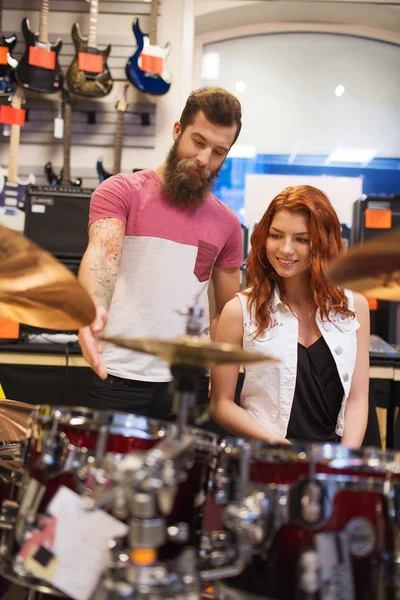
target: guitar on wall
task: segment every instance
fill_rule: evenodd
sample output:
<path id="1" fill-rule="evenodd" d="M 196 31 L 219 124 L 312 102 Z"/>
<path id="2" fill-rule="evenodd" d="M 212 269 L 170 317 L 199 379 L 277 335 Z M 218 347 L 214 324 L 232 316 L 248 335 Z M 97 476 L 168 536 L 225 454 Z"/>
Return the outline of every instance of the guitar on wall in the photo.
<path id="1" fill-rule="evenodd" d="M 5 226 L 18 231 L 23 231 L 25 219 L 24 207 L 25 201 L 25 189 L 27 185 L 35 183 L 35 178 L 32 173 L 25 180 L 18 178 L 18 156 L 20 140 L 20 126 L 15 124 L 11 126 L 8 169 L 4 169 L 0 166 L 0 185 L 1 189 L 0 198 L 0 223 Z M 22 86 L 17 86 L 11 101 L 11 108 L 20 109 L 25 102 L 25 95 Z"/>
<path id="2" fill-rule="evenodd" d="M 15 83 L 14 70 L 19 63 L 12 57 L 12 53 L 17 41 L 17 37 L 13 35 L 9 37 L 0 36 L 0 96 L 5 96 L 11 94 L 15 88 Z"/>
<path id="3" fill-rule="evenodd" d="M 99 8 L 99 0 L 86 0 L 90 2 L 89 38 L 82 38 L 78 22 L 72 26 L 72 36 L 76 52 L 75 56 L 67 72 L 66 79 L 69 90 L 76 94 L 91 97 L 101 97 L 105 96 L 111 92 L 113 85 L 112 77 L 108 67 L 107 62 L 111 49 L 111 45 L 109 45 L 103 50 L 97 49 L 97 28 Z"/>
<path id="4" fill-rule="evenodd" d="M 141 31 L 138 18 L 134 21 L 133 30 L 137 44 L 137 48 L 134 54 L 128 61 L 126 67 L 126 74 L 129 81 L 140 91 L 154 95 L 163 95 L 169 91 L 171 83 L 171 79 L 166 60 L 171 47 L 168 42 L 164 48 L 157 45 L 157 34 L 158 0 L 152 0 L 150 16 L 149 34 L 145 34 Z"/>
<path id="5" fill-rule="evenodd" d="M 114 163 L 112 173 L 106 171 L 103 166 L 103 161 L 100 157 L 97 162 L 97 170 L 100 183 L 111 176 L 121 172 L 122 143 L 123 139 L 123 132 L 124 116 L 128 106 L 127 97 L 127 93 L 129 85 L 125 84 L 121 95 L 116 104 L 117 118 L 114 151 Z"/>
<path id="6" fill-rule="evenodd" d="M 63 90 L 62 95 L 62 101 L 64 121 L 63 146 L 63 155 L 64 153 L 63 166 L 58 177 L 54 170 L 50 161 L 45 166 L 45 173 L 50 185 L 81 186 L 82 182 L 81 178 L 71 180 L 70 167 L 71 132 L 72 118 L 72 108 L 71 95 L 67 90 Z"/>
<path id="7" fill-rule="evenodd" d="M 62 89 L 63 79 L 63 75 L 58 61 L 58 57 L 63 43 L 60 39 L 54 44 L 49 43 L 48 36 L 48 26 L 49 0 L 40 0 L 39 33 L 37 34 L 33 33 L 30 28 L 28 18 L 22 20 L 22 29 L 25 41 L 25 51 L 15 70 L 15 75 L 18 82 L 24 87 L 37 92 L 48 93 L 53 93 L 58 92 Z"/>

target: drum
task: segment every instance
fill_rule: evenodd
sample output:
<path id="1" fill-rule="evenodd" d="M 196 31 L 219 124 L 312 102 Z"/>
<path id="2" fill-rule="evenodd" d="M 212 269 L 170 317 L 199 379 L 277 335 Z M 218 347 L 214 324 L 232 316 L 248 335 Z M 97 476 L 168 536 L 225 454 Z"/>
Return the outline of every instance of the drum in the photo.
<path id="1" fill-rule="evenodd" d="M 397 576 L 396 567 L 399 554 L 399 528 L 400 454 L 371 448 L 353 451 L 336 444 L 310 444 L 283 446 L 269 446 L 261 442 L 253 441 L 248 444 L 250 451 L 246 476 L 248 480 L 246 496 L 263 500 L 264 509 L 251 525 L 243 524 L 255 543 L 251 559 L 241 576 L 226 582 L 232 588 L 244 591 L 242 597 L 247 598 L 246 592 L 261 598 L 290 599 L 304 598 L 366 600 L 395 597 Z M 217 521 L 222 522 L 221 506 L 224 511 L 224 519 L 229 524 L 243 494 L 235 483 L 243 477 L 243 454 L 245 445 L 241 439 L 227 439 L 220 444 L 213 483 L 212 500 L 208 502 L 208 515 L 204 521 L 204 531 L 212 532 L 212 538 L 217 539 Z M 219 535 L 219 542 L 225 553 L 235 545 L 235 534 L 230 534 L 225 525 Z"/>
<path id="2" fill-rule="evenodd" d="M 4 443 L 0 445 L 0 507 L 3 506 L 4 501 L 12 501 L 16 496 L 21 480 L 23 472 L 20 462 L 20 443 Z M 11 583 L 0 576 L 0 598 L 2 599 L 9 591 Z M 7 533 L 7 529 L 2 529 L 0 524 L 0 530 L 1 540 L 0 545 L 3 546 L 6 541 Z"/>
<path id="3" fill-rule="evenodd" d="M 42 592 L 46 586 L 26 573 L 14 559 L 32 529 L 41 527 L 40 517 L 45 513 L 47 505 L 61 486 L 66 486 L 81 495 L 96 497 L 104 491 L 108 491 L 112 484 L 112 476 L 119 462 L 129 453 L 135 452 L 139 456 L 153 448 L 167 435 L 175 432 L 177 426 L 173 423 L 157 421 L 138 415 L 108 411 L 98 411 L 82 407 L 69 407 L 39 406 L 34 411 L 23 456 L 24 476 L 18 500 L 19 508 L 13 533 L 8 545 L 6 577 L 34 589 L 37 584 Z M 159 559 L 172 558 L 180 552 L 183 544 L 197 544 L 200 534 L 202 510 L 206 495 L 209 478 L 209 467 L 216 450 L 216 436 L 200 429 L 188 428 L 195 440 L 194 445 L 183 463 L 182 472 L 178 472 L 178 483 L 171 510 L 166 518 L 167 526 L 179 524 L 185 526 L 172 528 L 176 532 L 188 532 L 185 540 L 178 534 L 175 541 L 169 541 L 159 549 Z M 123 507 L 118 506 L 119 512 L 110 511 L 121 520 L 130 519 L 129 510 L 124 514 Z M 48 587 L 45 591 L 55 593 L 54 589 Z M 160 517 L 164 514 L 160 509 Z"/>

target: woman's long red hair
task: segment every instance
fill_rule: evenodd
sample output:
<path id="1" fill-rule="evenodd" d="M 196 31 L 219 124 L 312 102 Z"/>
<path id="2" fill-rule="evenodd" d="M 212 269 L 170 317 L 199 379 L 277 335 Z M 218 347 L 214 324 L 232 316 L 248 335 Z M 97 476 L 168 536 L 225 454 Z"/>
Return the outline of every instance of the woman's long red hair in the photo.
<path id="1" fill-rule="evenodd" d="M 342 249 L 341 229 L 337 215 L 326 195 L 320 190 L 312 186 L 305 185 L 287 188 L 274 198 L 260 221 L 255 228 L 251 238 L 251 248 L 247 262 L 246 270 L 249 288 L 247 292 L 250 310 L 256 319 L 257 327 L 256 336 L 271 325 L 271 317 L 270 313 L 275 282 L 279 285 L 281 299 L 285 301 L 281 279 L 269 263 L 266 253 L 266 243 L 272 221 L 274 217 L 279 211 L 284 210 L 295 213 L 300 211 L 306 213 L 309 217 L 310 259 L 310 288 L 313 294 L 315 303 L 319 309 L 323 320 L 329 320 L 329 312 L 333 310 L 347 316 L 355 316 L 354 312 L 349 309 L 347 299 L 342 289 L 328 282 L 325 275 L 328 262 L 340 256 Z"/>

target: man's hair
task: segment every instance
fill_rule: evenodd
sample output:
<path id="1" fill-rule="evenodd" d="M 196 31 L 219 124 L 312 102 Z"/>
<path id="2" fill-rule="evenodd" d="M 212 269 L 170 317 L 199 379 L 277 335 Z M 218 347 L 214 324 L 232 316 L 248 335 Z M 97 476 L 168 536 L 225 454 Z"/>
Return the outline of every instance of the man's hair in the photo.
<path id="1" fill-rule="evenodd" d="M 192 92 L 189 96 L 180 118 L 182 132 L 195 121 L 197 115 L 201 110 L 211 123 L 225 127 L 229 127 L 235 124 L 237 125 L 237 130 L 232 145 L 236 142 L 242 126 L 241 117 L 242 119 L 241 105 L 238 99 L 233 95 L 224 89 L 219 87 L 204 87 Z"/>

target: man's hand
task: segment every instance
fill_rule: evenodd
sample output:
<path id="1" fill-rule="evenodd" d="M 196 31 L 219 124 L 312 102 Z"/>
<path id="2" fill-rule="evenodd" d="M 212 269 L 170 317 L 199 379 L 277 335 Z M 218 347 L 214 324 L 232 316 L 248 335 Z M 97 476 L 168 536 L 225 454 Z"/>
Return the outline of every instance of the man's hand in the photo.
<path id="1" fill-rule="evenodd" d="M 105 380 L 107 377 L 107 371 L 102 359 L 103 342 L 98 337 L 105 327 L 108 319 L 108 314 L 105 308 L 97 305 L 95 319 L 91 325 L 80 329 L 79 332 L 79 341 L 82 351 L 83 356 L 94 371 L 101 379 Z"/>

